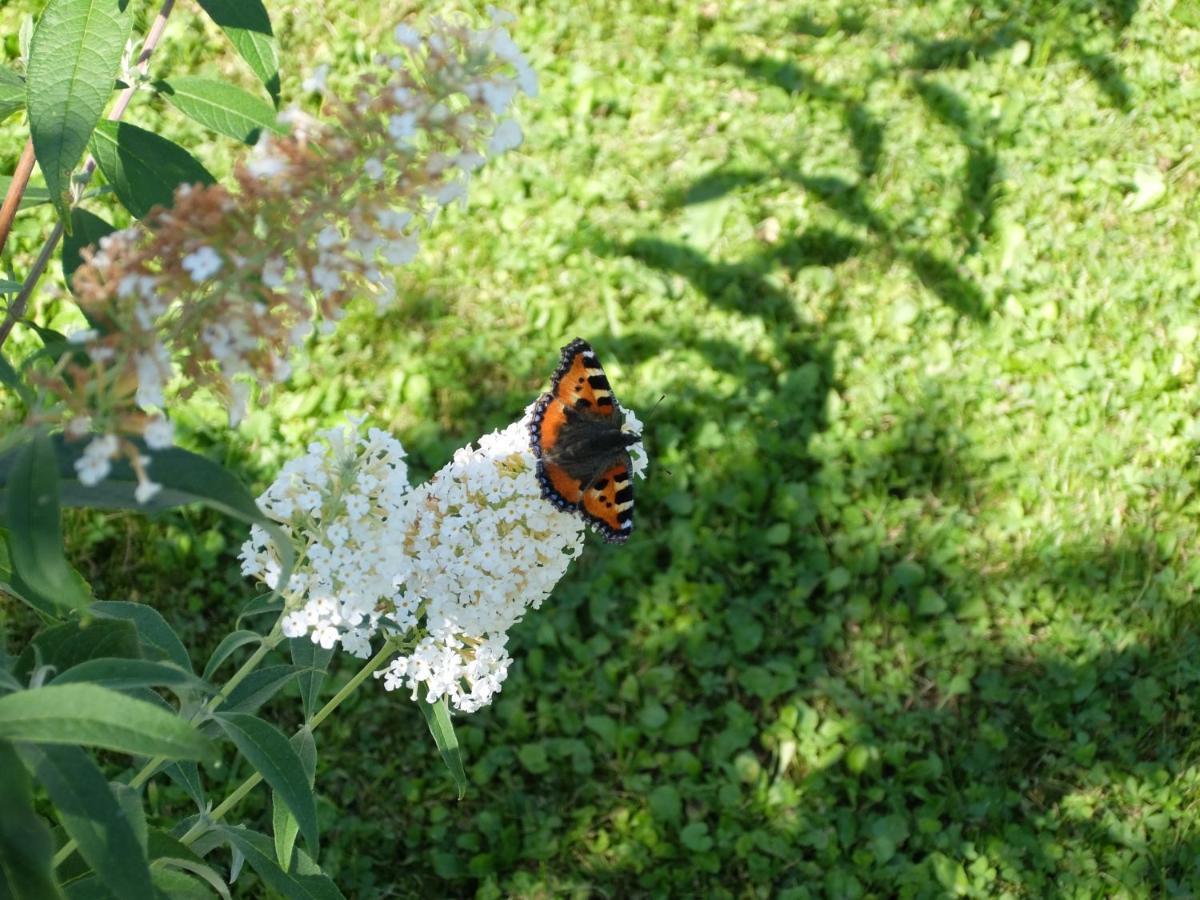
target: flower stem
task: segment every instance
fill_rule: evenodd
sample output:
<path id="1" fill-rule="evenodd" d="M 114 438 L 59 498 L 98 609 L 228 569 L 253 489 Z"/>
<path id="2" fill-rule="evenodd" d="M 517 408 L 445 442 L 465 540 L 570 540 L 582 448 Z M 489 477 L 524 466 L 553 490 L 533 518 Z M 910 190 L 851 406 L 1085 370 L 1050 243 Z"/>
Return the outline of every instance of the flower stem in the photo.
<path id="1" fill-rule="evenodd" d="M 376 671 L 396 649 L 397 643 L 392 639 L 388 639 L 381 648 L 312 718 L 305 727 L 314 730 L 368 677 Z M 219 821 L 255 787 L 262 781 L 262 776 L 256 771 L 248 777 L 209 814 L 193 825 L 179 840 L 185 845 L 189 845 L 208 829 L 214 823 Z"/>
<path id="2" fill-rule="evenodd" d="M 236 686 L 252 672 L 267 654 L 283 640 L 280 618 L 275 624 L 271 632 L 265 637 L 253 653 L 226 683 L 221 690 L 204 705 L 203 710 L 206 716 L 212 712 L 227 699 Z M 157 773 L 163 764 L 169 762 L 169 757 L 157 756 L 150 759 L 128 782 L 128 786 L 136 790 L 144 784 Z M 53 857 L 52 864 L 55 868 L 69 858 L 77 846 L 75 840 L 69 840 Z M 199 716 L 193 716 L 193 720 Z"/>

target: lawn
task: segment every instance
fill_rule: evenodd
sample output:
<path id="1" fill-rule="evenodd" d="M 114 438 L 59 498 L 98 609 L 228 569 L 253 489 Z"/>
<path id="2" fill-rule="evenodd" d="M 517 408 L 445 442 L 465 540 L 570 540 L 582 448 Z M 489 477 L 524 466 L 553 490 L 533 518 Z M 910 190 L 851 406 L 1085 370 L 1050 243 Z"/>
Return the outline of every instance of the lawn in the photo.
<path id="1" fill-rule="evenodd" d="M 595 345 L 619 399 L 644 418 L 652 470 L 638 488 L 635 535 L 626 547 L 591 544 L 546 605 L 519 625 L 509 646 L 516 662 L 495 705 L 457 722 L 471 787 L 460 802 L 414 705 L 369 684 L 318 734 L 322 864 L 349 896 L 591 897 L 1194 896 L 1200 891 L 1200 680 L 1197 301 L 1200 297 L 1200 14 L 1191 0 L 690 3 L 542 0 L 519 11 L 513 32 L 540 72 L 542 96 L 523 103 L 524 148 L 478 176 L 467 209 L 446 216 L 402 279 L 402 304 L 379 319 L 365 302 L 331 336 L 314 339 L 283 391 L 230 432 L 214 402 L 176 411 L 183 442 L 239 469 L 257 491 L 321 429 L 360 413 L 403 439 L 417 481 L 470 439 L 515 420 L 545 386 L 561 346 L 578 334 Z M 238 576 L 239 526 L 208 513 L 183 512 L 148 521 L 122 515 L 72 517 L 70 553 L 104 597 L 155 604 L 203 646 L 215 645 L 255 589 Z M 329 2 L 275 12 L 294 90 L 309 63 L 332 61 L 339 83 L 409 5 Z M 176 58 L 217 65 L 182 9 L 168 44 Z M 192 150 L 222 172 L 231 151 L 196 131 Z M 184 795 L 167 786 L 149 793 L 151 809 L 187 811 Z M 239 807 L 244 822 L 270 818 L 264 793 Z M 298 717 L 290 694 L 269 708 L 280 721 Z M 134 107 L 129 120 L 157 123 L 164 113 Z M 0 612 L 19 630 L 22 614 L 5 600 Z M 4 142 L 5 173 L 20 146 Z"/>

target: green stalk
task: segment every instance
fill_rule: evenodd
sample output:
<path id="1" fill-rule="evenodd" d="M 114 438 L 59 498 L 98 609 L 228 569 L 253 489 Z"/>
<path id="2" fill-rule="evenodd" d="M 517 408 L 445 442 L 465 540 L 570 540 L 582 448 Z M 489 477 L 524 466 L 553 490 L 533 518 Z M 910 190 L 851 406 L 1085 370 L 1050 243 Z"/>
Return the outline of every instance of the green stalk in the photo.
<path id="1" fill-rule="evenodd" d="M 305 726 L 314 731 L 363 681 L 381 667 L 391 654 L 395 652 L 398 643 L 389 639 L 381 648 L 312 718 Z M 194 824 L 180 840 L 184 845 L 189 845 L 208 829 L 210 825 L 220 820 L 256 786 L 263 780 L 261 774 L 255 772 L 247 778 L 216 807 L 210 814 Z"/>
<path id="2" fill-rule="evenodd" d="M 221 690 L 208 701 L 203 708 L 204 714 L 210 714 L 225 701 L 234 689 L 253 671 L 266 655 L 283 640 L 281 619 L 276 621 L 272 630 L 262 641 L 255 651 L 231 677 Z M 158 756 L 150 759 L 133 777 L 128 784 L 136 790 L 148 781 L 169 758 Z M 69 858 L 78 846 L 74 840 L 68 840 L 52 859 L 52 866 L 56 867 Z"/>

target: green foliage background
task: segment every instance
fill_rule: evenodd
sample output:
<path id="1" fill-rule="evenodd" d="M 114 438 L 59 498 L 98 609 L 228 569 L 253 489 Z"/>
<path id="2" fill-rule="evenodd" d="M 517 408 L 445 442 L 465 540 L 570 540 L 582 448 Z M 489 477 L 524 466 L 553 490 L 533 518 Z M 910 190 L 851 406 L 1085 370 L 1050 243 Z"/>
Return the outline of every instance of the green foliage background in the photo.
<path id="1" fill-rule="evenodd" d="M 526 146 L 476 179 L 467 211 L 447 216 L 407 274 L 403 307 L 377 320 L 365 306 L 297 362 L 294 381 L 238 432 L 227 432 L 215 404 L 176 411 L 189 441 L 262 485 L 320 429 L 361 411 L 402 438 L 422 479 L 478 433 L 513 421 L 544 385 L 561 345 L 578 333 L 595 343 L 621 400 L 647 417 L 653 469 L 638 494 L 636 538 L 626 547 L 594 546 L 511 642 L 516 663 L 494 707 L 458 723 L 472 789 L 458 803 L 416 707 L 375 687 L 360 692 L 318 735 L 323 864 L 350 896 L 1192 896 L 1200 887 L 1197 584 L 1197 351 L 1200 13 L 1190 0 L 689 3 L 543 0 L 522 10 L 513 31 L 541 74 L 543 97 L 523 106 Z M 91 514 L 72 518 L 70 551 L 105 599 L 144 600 L 183 623 L 198 645 L 215 645 L 252 589 L 237 576 L 238 528 L 208 514 L 181 513 L 153 521 Z M 311 62 L 330 61 L 342 86 L 408 5 L 333 2 L 272 10 L 291 65 L 285 97 Z M 215 173 L 227 170 L 230 150 L 158 109 L 134 106 L 128 120 L 184 136 Z M 214 68 L 211 38 L 178 11 L 161 58 Z M 187 803 L 165 788 L 148 797 L 162 812 Z M 270 815 L 259 793 L 241 808 L 247 821 Z M 6 172 L 20 148 L 4 142 Z M 294 697 L 272 707 L 286 721 Z"/>

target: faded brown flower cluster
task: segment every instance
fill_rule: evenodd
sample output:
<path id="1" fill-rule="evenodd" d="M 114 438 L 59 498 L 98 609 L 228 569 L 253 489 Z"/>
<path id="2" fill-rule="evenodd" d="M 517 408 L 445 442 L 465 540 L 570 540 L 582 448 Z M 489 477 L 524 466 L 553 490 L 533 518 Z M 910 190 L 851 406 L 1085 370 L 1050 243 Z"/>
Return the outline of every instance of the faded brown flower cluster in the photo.
<path id="1" fill-rule="evenodd" d="M 352 298 L 369 293 L 383 309 L 394 300 L 395 287 L 389 271 L 415 257 L 419 233 L 444 205 L 465 199 L 470 174 L 488 158 L 519 145 L 522 131 L 505 114 L 518 91 L 535 95 L 537 79 L 503 25 L 509 17 L 492 9 L 492 22 L 483 29 L 435 18 L 425 36 L 405 24 L 395 28 L 396 53 L 378 56 L 350 100 L 330 96 L 320 69 L 305 85 L 324 96 L 319 119 L 293 110 L 280 115 L 287 135 L 266 134 L 234 173 L 236 187 L 181 185 L 170 209 L 155 208 L 139 224 L 103 238 L 74 275 L 74 293 L 93 328 L 74 337 L 82 353 L 70 355 L 38 380 L 62 404 L 41 417 L 62 422 L 69 437 L 93 436 L 76 467 L 86 484 L 101 481 L 118 453 L 129 458 L 140 478 L 139 497 L 148 498 L 156 489 L 130 436 L 141 435 L 152 449 L 172 445 L 172 428 L 165 415 L 167 385 L 179 399 L 206 388 L 223 397 L 233 425 L 243 416 L 253 383 L 265 389 L 289 376 L 288 355 L 320 324 L 331 331 Z"/>

